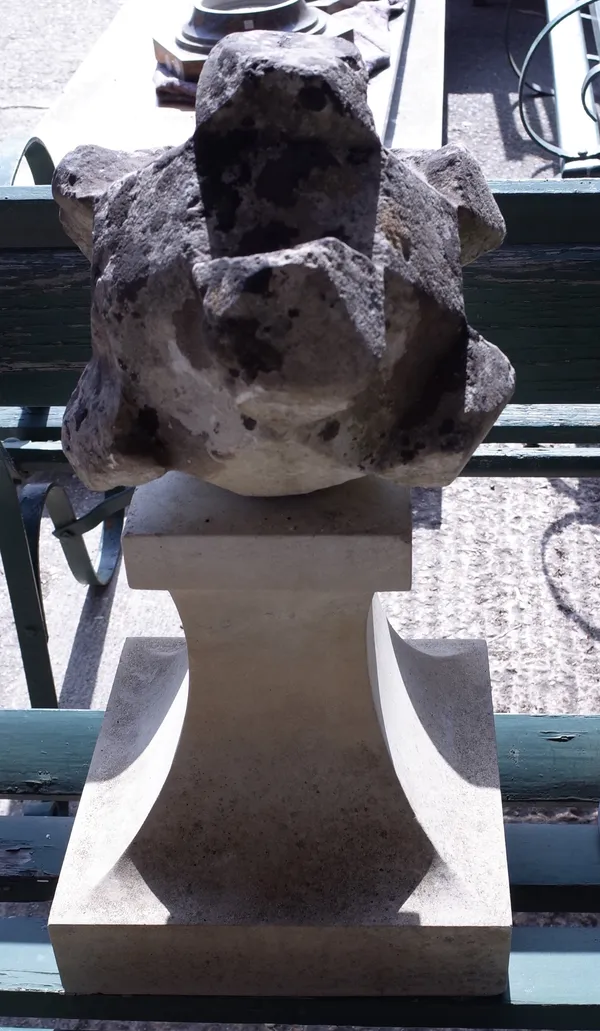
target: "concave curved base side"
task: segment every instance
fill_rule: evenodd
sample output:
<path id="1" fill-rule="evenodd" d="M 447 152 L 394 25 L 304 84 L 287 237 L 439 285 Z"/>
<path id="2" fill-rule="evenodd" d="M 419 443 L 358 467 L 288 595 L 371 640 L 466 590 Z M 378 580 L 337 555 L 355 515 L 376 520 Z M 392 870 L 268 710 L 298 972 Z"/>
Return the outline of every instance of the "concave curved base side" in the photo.
<path id="1" fill-rule="evenodd" d="M 410 526 L 406 494 L 377 483 L 352 483 L 306 498 L 244 499 L 185 477 L 170 477 L 136 491 L 123 547 L 131 586 L 171 589 L 187 641 L 128 640 L 124 650 L 58 886 L 49 924 L 63 983 L 70 992 L 223 995 L 305 995 L 496 994 L 505 988 L 511 919 L 487 653 L 482 641 L 406 642 L 391 628 L 375 588 L 410 584 Z"/>
<path id="2" fill-rule="evenodd" d="M 65 988 L 72 992 L 289 995 L 418 994 L 494 994 L 504 989 L 510 942 L 510 911 L 485 652 L 482 642 L 451 642 L 450 655 L 438 656 L 416 704 L 404 687 L 394 647 L 401 647 L 415 697 L 414 671 L 424 648 L 443 649 L 443 642 L 402 642 L 390 628 L 376 597 L 371 620 L 369 647 L 374 696 L 361 670 L 363 702 L 315 714 L 316 693 L 293 711 L 289 692 L 253 717 L 224 690 L 218 718 L 227 718 L 219 737 L 200 682 L 195 703 L 187 692 L 185 643 L 129 639 L 126 645 L 51 913 L 50 930 Z M 490 711 L 489 727 L 479 726 L 475 740 L 465 724 L 457 730 L 457 749 L 469 742 L 468 771 L 453 768 L 458 756 L 443 733 L 452 704 L 464 705 L 475 687 L 480 699 L 469 702 L 469 713 Z M 270 743 L 269 715 L 282 721 L 281 735 Z M 437 727 L 425 726 L 420 702 Z M 237 676 L 234 688 L 240 695 L 248 685 Z M 203 675 L 192 659 L 192 682 Z M 430 697 L 435 674 L 441 691 Z M 266 730 L 255 749 L 259 724 Z M 310 717 L 302 727 L 298 708 Z"/>

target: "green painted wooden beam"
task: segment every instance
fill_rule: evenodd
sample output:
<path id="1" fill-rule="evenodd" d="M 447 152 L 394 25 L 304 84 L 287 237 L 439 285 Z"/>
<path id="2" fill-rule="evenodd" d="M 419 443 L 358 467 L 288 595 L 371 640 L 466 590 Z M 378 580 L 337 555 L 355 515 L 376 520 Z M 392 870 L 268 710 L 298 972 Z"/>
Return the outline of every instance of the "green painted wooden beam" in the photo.
<path id="1" fill-rule="evenodd" d="M 0 187 L 0 247 L 4 249 L 15 248 L 42 248 L 61 247 L 73 249 L 75 246 L 60 225 L 58 207 L 53 200 L 51 186 L 17 187 Z"/>
<path id="2" fill-rule="evenodd" d="M 0 797 L 36 799 L 40 798 L 77 799 L 81 794 L 104 712 L 97 710 L 34 710 L 0 710 Z M 55 720 L 51 719 L 53 714 L 59 717 Z"/>
<path id="3" fill-rule="evenodd" d="M 522 823 L 505 824 L 505 829 L 512 906 L 514 912 L 600 912 L 600 834 L 597 822 L 593 824 L 556 824 Z"/>
<path id="4" fill-rule="evenodd" d="M 550 477 L 554 476 L 589 477 L 600 477 L 600 448 L 585 444 L 574 447 L 564 446 L 516 446 L 512 444 L 490 444 L 486 442 L 481 445 L 462 471 L 461 475 L 475 477 Z M 16 467 L 21 471 L 28 474 L 47 471 L 56 466 L 64 465 L 68 462 L 58 439 L 24 440 L 17 437 L 13 439 L 4 438 L 4 445 Z M 519 435 L 525 437 L 529 434 L 520 431 Z"/>
<path id="5" fill-rule="evenodd" d="M 65 410 L 64 406 L 42 406 L 29 410 L 23 406 L 0 406 L 0 440 L 8 437 L 25 441 L 33 440 L 42 441 L 60 440 L 63 416 Z"/>
<path id="6" fill-rule="evenodd" d="M 510 243 L 548 242 L 556 244 L 569 243 L 598 243 L 597 227 L 600 222 L 600 184 L 594 179 L 564 181 L 490 181 L 490 186 L 507 223 Z M 58 219 L 58 210 L 53 201 L 50 187 L 0 187 L 0 247 L 31 247 L 74 246 L 63 232 Z"/>
<path id="7" fill-rule="evenodd" d="M 600 929 L 552 927 L 514 928 L 509 973 L 509 989 L 503 997 L 479 998 L 284 998 L 152 996 L 76 996 L 64 994 L 44 922 L 29 918 L 17 918 L 0 922 L 0 1012 L 8 1017 L 121 1020 L 144 1020 L 166 1022 L 278 1023 L 399 1027 L 527 1028 L 538 1029 L 600 1029 Z"/>
<path id="8" fill-rule="evenodd" d="M 505 801 L 597 801 L 600 796 L 600 716 L 539 716 L 498 714 L 495 718 L 502 793 Z M 103 715 L 101 710 L 38 710 L 0 710 L 0 797 L 9 798 L 77 799 L 81 794 Z"/>
<path id="9" fill-rule="evenodd" d="M 547 801 L 597 801 L 600 797 L 600 716 L 530 716 L 498 714 L 495 718 L 502 793 L 506 801 L 534 800 Z"/>
<path id="10" fill-rule="evenodd" d="M 503 412 L 486 438 L 486 442 L 502 442 L 535 443 L 551 442 L 575 444 L 600 442 L 600 405 L 590 404 L 534 404 L 530 405 L 510 404 Z M 12 406 L 0 407 L 0 439 L 7 437 L 27 441 L 60 440 L 64 406 L 41 407 L 28 412 L 27 408 Z"/>
<path id="11" fill-rule="evenodd" d="M 507 406 L 486 438 L 486 442 L 544 443 L 550 442 L 557 443 L 580 444 L 585 443 L 600 444 L 600 405 L 567 404 L 538 404 L 528 405 L 512 404 Z M 2 431 L 2 410 L 0 410 L 0 435 Z"/>
<path id="12" fill-rule="evenodd" d="M 600 404 L 600 359 L 597 343 L 597 328 L 600 323 L 600 246 L 551 246 L 537 243 L 505 246 L 464 269 L 466 311 L 473 326 L 505 351 L 517 370 L 516 404 Z M 0 251 L 0 405 L 65 405 L 91 352 L 89 263 L 77 250 L 53 249 Z"/>
<path id="13" fill-rule="evenodd" d="M 555 477 L 566 476 L 575 478 L 600 477 L 600 447 L 584 445 L 571 448 L 565 445 L 550 448 L 542 446 L 519 447 L 514 445 L 494 444 L 484 443 L 479 447 L 460 475 L 474 477 Z"/>
<path id="14" fill-rule="evenodd" d="M 499 444 L 482 444 L 462 472 L 462 476 L 511 478 L 518 477 L 600 477 L 600 448 L 581 445 L 571 448 L 566 446 L 553 448 L 543 447 L 517 447 Z M 66 465 L 67 461 L 59 441 L 33 441 L 16 445 L 5 441 L 5 447 L 17 468 L 24 473 L 44 472 L 56 466 Z"/>
<path id="15" fill-rule="evenodd" d="M 537 243 L 508 245 L 486 255 L 464 269 L 464 291 L 466 310 L 470 323 L 487 339 L 499 346 L 509 357 L 516 370 L 515 404 L 588 404 L 600 403 L 599 358 L 596 327 L 600 324 L 600 248 L 596 246 L 554 246 Z"/>
<path id="16" fill-rule="evenodd" d="M 600 836 L 596 825 L 520 823 L 505 825 L 508 864 L 513 910 L 517 912 L 600 912 Z M 0 817 L 0 902 L 28 902 L 48 900 L 53 897 L 73 822 L 69 817 L 41 816 L 25 817 Z"/>
<path id="17" fill-rule="evenodd" d="M 11 372 L 4 370 L 0 376 L 0 405 L 6 406 L 23 405 L 39 406 L 66 405 L 77 384 L 81 373 L 91 353 L 91 345 L 87 344 L 79 369 L 67 371 L 55 371 L 51 366 L 51 355 L 48 349 L 48 359 L 32 370 Z M 67 317 L 72 318 L 72 313 Z"/>
<path id="18" fill-rule="evenodd" d="M 568 244 L 597 244 L 600 219 L 600 182 L 596 179 L 564 181 L 558 180 L 528 181 L 489 181 L 490 186 L 507 225 L 507 242 L 511 244 L 531 243 Z"/>
<path id="19" fill-rule="evenodd" d="M 43 901 L 52 899 L 74 820 L 68 817 L 35 815 L 31 816 L 0 817 L 0 902 L 26 902 Z"/>
<path id="20" fill-rule="evenodd" d="M 20 472 L 28 474 L 36 472 L 50 472 L 53 468 L 68 465 L 68 460 L 63 451 L 60 440 L 27 441 L 4 439 L 3 445 L 15 466 Z"/>

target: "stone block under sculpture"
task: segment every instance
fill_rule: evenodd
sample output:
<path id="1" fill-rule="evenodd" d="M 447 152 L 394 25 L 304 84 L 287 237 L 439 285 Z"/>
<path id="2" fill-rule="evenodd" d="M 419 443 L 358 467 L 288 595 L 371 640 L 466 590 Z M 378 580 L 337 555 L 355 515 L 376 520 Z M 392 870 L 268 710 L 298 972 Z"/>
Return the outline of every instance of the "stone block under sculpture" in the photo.
<path id="1" fill-rule="evenodd" d="M 227 36 L 211 52 L 198 85 L 195 136 L 184 145 L 161 153 L 113 154 L 101 148 L 83 147 L 64 158 L 55 175 L 54 190 L 67 231 L 92 260 L 92 357 L 68 406 L 62 444 L 81 480 L 94 489 L 146 483 L 170 469 L 186 472 L 244 495 L 302 494 L 372 473 L 403 485 L 445 485 L 459 473 L 512 394 L 515 375 L 505 356 L 466 325 L 460 265 L 502 242 L 505 225 L 476 160 L 455 146 L 428 153 L 392 152 L 381 146 L 367 102 L 367 73 L 356 48 L 341 39 L 251 31 Z"/>
<path id="2" fill-rule="evenodd" d="M 511 915 L 486 645 L 479 641 L 405 642 L 390 626 L 376 590 L 409 589 L 411 554 L 409 492 L 371 477 L 307 496 L 279 499 L 244 498 L 177 473 L 136 491 L 124 539 L 124 556 L 130 585 L 142 589 L 169 589 L 178 608 L 187 640 L 130 640 L 126 643 L 67 851 L 48 925 L 65 990 L 75 992 L 235 995 L 495 995 L 506 986 Z"/>

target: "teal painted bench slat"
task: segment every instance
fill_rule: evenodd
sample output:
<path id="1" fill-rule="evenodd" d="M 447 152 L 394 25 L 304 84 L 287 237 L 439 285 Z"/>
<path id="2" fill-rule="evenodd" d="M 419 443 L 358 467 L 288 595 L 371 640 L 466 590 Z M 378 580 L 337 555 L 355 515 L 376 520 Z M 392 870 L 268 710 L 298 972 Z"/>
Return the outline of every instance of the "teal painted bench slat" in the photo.
<path id="1" fill-rule="evenodd" d="M 53 897 L 73 823 L 73 817 L 49 815 L 45 816 L 35 815 L 31 816 L 8 816 L 0 818 L 0 902 L 19 902 L 46 901 Z"/>
<path id="2" fill-rule="evenodd" d="M 462 474 L 467 476 L 538 477 L 600 477 L 600 447 L 589 446 L 544 448 L 531 445 L 525 448 L 484 443 L 480 446 Z"/>
<path id="3" fill-rule="evenodd" d="M 144 996 L 77 996 L 64 994 L 44 922 L 33 918 L 0 920 L 0 1010 L 10 1017 L 74 1019 L 135 1020 L 168 1022 L 189 1021 L 236 1023 L 271 1023 L 398 1027 L 445 1027 L 451 1018 L 457 1028 L 597 1029 L 600 1025 L 600 930 L 595 928 L 547 927 L 519 927 L 514 929 L 509 972 L 509 988 L 503 996 L 487 998 L 307 998 Z"/>
<path id="4" fill-rule="evenodd" d="M 486 438 L 486 442 L 515 442 L 520 443 L 530 441 L 537 443 L 598 443 L 600 430 L 600 405 L 568 404 L 533 404 L 529 405 L 511 404 L 501 414 L 495 425 Z M 2 415 L 0 409 L 0 427 L 2 424 Z"/>
<path id="5" fill-rule="evenodd" d="M 486 439 L 489 442 L 526 442 L 530 439 L 536 442 L 575 443 L 597 443 L 600 430 L 600 405 L 574 404 L 570 405 L 548 404 L 523 405 L 511 404 L 502 413 Z M 60 441 L 64 406 L 42 407 L 29 412 L 19 407 L 0 407 L 0 439 L 10 438 L 14 440 L 29 441 L 33 430 L 36 442 Z"/>
<path id="6" fill-rule="evenodd" d="M 600 430 L 594 434 L 595 412 L 582 413 L 580 407 L 566 416 L 567 407 L 600 405 L 600 360 L 597 331 L 600 320 L 600 248 L 597 228 L 600 215 L 600 183 L 493 183 L 494 192 L 507 221 L 508 233 L 506 245 L 465 269 L 465 299 L 472 323 L 507 352 L 517 371 L 516 407 L 508 408 L 509 433 L 494 430 L 489 441 L 600 443 Z M 0 190 L 0 371 L 0 406 L 58 406 L 66 403 L 89 354 L 89 267 L 85 258 L 64 238 L 49 188 L 39 187 L 24 191 L 13 187 Z M 548 405 L 561 405 L 563 415 L 559 434 Z M 505 465 L 498 454 L 487 467 L 505 475 Z M 573 456 L 564 453 L 553 459 L 566 467 Z M 15 222 L 19 209 L 22 214 L 19 233 Z M 577 414 L 582 414 L 585 423 L 577 424 Z M 520 416 L 523 421 L 520 441 L 518 432 Z M 26 241 L 16 247 L 13 240 Z"/>
<path id="7" fill-rule="evenodd" d="M 506 823 L 505 830 L 513 911 L 519 912 L 600 912 L 600 834 L 597 823 L 587 824 L 564 823 L 560 824 L 526 823 Z"/>
<path id="8" fill-rule="evenodd" d="M 507 823 L 505 827 L 507 854 L 513 911 L 520 912 L 600 912 L 600 836 L 596 825 L 520 823 Z M 0 902 L 46 901 L 53 897 L 73 822 L 71 816 L 28 816 L 2 817 L 0 824 Z"/>
<path id="9" fill-rule="evenodd" d="M 600 717 L 570 716 L 531 716 L 496 714 L 495 721 L 502 793 L 506 802 L 536 801 L 595 802 L 600 796 Z M 103 716 L 101 710 L 0 710 L 0 798 L 76 800 L 81 794 Z"/>

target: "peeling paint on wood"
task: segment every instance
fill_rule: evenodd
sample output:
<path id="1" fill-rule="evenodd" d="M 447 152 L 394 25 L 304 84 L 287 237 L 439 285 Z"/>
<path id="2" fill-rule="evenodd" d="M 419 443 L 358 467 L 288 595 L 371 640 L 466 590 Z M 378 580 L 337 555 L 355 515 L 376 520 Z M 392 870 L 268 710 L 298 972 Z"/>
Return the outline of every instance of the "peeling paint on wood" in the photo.
<path id="1" fill-rule="evenodd" d="M 600 794 L 600 717 L 568 716 L 525 716 L 500 714 L 495 717 L 502 792 L 506 800 L 546 800 L 595 801 Z M 81 794 L 103 715 L 101 711 L 73 710 L 0 710 L 0 797 L 75 799 Z M 40 772 L 39 760 L 43 755 L 44 763 Z"/>

